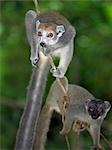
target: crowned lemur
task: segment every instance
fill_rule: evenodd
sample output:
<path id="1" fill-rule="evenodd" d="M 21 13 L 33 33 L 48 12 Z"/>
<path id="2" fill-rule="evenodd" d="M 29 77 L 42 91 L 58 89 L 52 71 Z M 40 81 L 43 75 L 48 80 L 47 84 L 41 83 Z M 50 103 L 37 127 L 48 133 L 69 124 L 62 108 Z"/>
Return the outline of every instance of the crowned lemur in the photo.
<path id="1" fill-rule="evenodd" d="M 68 82 L 66 78 L 65 77 L 61 79 L 61 82 L 68 92 L 68 96 L 70 100 L 68 108 L 66 109 L 65 116 L 65 121 L 63 127 L 63 128 L 60 133 L 64 135 L 68 134 L 73 124 L 73 126 L 74 126 L 76 122 L 82 122 L 86 124 L 87 124 L 87 129 L 89 132 L 93 140 L 93 149 L 97 150 L 101 149 L 100 142 L 100 131 L 101 125 L 105 117 L 111 106 L 109 102 L 108 101 L 104 101 L 100 99 L 95 98 L 89 91 L 82 87 L 74 84 L 68 84 Z M 51 87 L 49 93 L 47 97 L 46 102 L 41 112 L 37 126 L 37 130 L 36 132 L 38 133 L 36 137 L 36 143 L 35 147 L 39 149 L 37 150 L 43 150 L 45 145 L 46 137 L 47 132 L 48 132 L 50 121 L 52 116 L 52 112 L 55 110 L 56 112 L 61 113 L 63 104 L 64 94 L 60 86 L 57 81 L 54 81 L 54 82 Z"/>
<path id="2" fill-rule="evenodd" d="M 35 67 L 37 66 L 39 59 L 39 52 L 41 49 L 44 53 L 46 55 L 51 54 L 49 55 L 61 57 L 60 58 L 59 66 L 55 69 L 51 69 L 51 71 L 55 77 L 63 77 L 66 72 L 66 71 L 71 60 L 73 55 L 73 40 L 75 36 L 76 33 L 74 27 L 72 27 L 68 20 L 64 17 L 59 14 L 60 13 L 52 12 L 47 12 L 41 13 L 37 15 L 34 11 L 28 11 L 26 15 L 26 28 L 28 40 L 30 44 L 31 48 L 31 55 L 30 57 L 32 65 Z"/>

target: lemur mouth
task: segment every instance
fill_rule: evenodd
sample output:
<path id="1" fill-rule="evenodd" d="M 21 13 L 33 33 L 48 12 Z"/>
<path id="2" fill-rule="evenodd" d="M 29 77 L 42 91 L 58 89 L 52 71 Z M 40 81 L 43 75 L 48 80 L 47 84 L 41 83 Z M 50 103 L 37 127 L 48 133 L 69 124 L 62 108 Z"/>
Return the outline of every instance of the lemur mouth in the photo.
<path id="1" fill-rule="evenodd" d="M 92 119 L 96 119 L 95 120 L 99 118 L 99 116 L 92 115 L 92 117 L 91 115 Z"/>

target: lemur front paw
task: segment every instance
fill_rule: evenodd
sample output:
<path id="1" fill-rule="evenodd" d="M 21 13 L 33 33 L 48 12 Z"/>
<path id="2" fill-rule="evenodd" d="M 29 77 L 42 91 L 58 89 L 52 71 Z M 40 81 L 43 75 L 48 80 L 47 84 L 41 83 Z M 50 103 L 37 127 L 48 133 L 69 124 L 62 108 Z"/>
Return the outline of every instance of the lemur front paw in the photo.
<path id="1" fill-rule="evenodd" d="M 33 67 L 37 67 L 38 66 L 39 58 L 36 57 L 36 58 L 31 59 L 31 63 Z"/>
<path id="2" fill-rule="evenodd" d="M 50 70 L 54 77 L 56 77 L 63 78 L 64 76 L 64 75 L 61 70 L 62 69 L 57 68 L 55 69 L 51 68 Z"/>

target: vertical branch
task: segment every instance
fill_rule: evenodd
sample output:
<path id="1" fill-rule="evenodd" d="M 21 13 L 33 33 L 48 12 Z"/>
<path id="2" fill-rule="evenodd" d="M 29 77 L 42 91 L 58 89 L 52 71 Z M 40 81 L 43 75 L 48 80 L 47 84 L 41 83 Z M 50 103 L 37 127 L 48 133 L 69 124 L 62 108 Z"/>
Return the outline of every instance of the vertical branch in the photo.
<path id="1" fill-rule="evenodd" d="M 43 55 L 41 51 L 40 56 L 40 60 L 38 68 L 34 68 L 32 74 L 31 79 L 29 85 L 27 96 L 27 100 L 25 108 L 20 122 L 19 129 L 17 135 L 16 141 L 15 150 L 30 150 L 32 149 L 35 135 L 35 130 L 39 115 L 41 107 L 42 101 L 42 97 L 46 83 L 47 76 L 50 64 L 48 58 Z"/>

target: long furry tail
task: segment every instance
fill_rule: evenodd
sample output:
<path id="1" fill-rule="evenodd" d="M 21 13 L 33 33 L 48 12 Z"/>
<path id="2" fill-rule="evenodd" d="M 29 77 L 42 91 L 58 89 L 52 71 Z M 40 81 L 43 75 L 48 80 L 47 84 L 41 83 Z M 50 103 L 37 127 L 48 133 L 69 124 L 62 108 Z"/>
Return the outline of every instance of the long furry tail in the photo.
<path id="1" fill-rule="evenodd" d="M 37 126 L 36 130 L 36 134 L 34 146 L 34 150 L 44 150 L 45 144 L 47 137 L 47 133 L 49 129 L 50 121 L 52 116 L 53 110 L 50 106 L 51 105 L 45 104 L 42 109 L 39 117 Z"/>
<path id="2" fill-rule="evenodd" d="M 16 138 L 15 150 L 31 150 L 33 146 L 35 134 L 36 124 L 37 124 L 40 112 L 42 103 L 42 99 L 44 92 L 45 87 L 48 73 L 49 71 L 50 63 L 47 57 L 42 54 L 44 53 L 40 52 L 40 59 L 38 68 L 34 68 L 32 74 L 30 81 L 28 90 L 27 95 L 25 107 L 23 114 L 20 121 L 19 127 Z"/>

